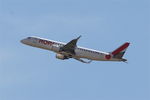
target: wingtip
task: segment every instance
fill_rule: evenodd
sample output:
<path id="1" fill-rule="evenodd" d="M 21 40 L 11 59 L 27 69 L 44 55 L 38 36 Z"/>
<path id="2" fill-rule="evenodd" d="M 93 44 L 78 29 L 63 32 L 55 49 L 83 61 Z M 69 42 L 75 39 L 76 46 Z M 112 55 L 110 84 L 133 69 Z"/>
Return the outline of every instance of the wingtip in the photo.
<path id="1" fill-rule="evenodd" d="M 77 39 L 77 40 L 81 38 L 83 36 L 80 35 Z"/>

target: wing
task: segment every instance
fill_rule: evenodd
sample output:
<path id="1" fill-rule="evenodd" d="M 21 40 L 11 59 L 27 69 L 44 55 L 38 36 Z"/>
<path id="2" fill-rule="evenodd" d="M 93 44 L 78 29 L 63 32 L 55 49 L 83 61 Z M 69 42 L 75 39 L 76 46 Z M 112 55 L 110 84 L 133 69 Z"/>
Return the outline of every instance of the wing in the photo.
<path id="1" fill-rule="evenodd" d="M 87 64 L 92 62 L 92 60 L 86 61 L 82 60 L 84 59 L 77 58 L 73 58 L 81 62 L 86 63 L 87 63 Z"/>
<path id="2" fill-rule="evenodd" d="M 74 51 L 76 47 L 77 42 L 81 36 L 80 36 L 77 38 L 72 40 L 68 43 L 62 47 L 60 48 L 60 52 L 64 52 L 69 53 L 73 55 L 75 55 L 75 51 Z"/>
<path id="3" fill-rule="evenodd" d="M 74 57 L 75 53 L 75 48 L 78 46 L 76 45 L 81 36 L 80 36 L 77 38 L 72 40 L 65 45 L 61 47 L 60 48 L 59 52 L 64 55 L 68 57 L 69 58 L 73 58 L 81 62 L 86 63 L 91 63 L 92 60 L 86 61 L 82 60 L 84 59 Z"/>

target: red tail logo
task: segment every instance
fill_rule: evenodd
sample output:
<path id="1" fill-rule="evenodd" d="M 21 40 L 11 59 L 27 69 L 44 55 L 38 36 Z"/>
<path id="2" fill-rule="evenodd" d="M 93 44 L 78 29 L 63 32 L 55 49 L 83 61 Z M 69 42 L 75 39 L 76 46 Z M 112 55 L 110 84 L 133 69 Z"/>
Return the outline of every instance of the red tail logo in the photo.
<path id="1" fill-rule="evenodd" d="M 112 52 L 112 55 L 115 55 L 121 52 L 124 52 L 129 45 L 130 43 L 127 42 L 125 43 L 121 46 Z"/>

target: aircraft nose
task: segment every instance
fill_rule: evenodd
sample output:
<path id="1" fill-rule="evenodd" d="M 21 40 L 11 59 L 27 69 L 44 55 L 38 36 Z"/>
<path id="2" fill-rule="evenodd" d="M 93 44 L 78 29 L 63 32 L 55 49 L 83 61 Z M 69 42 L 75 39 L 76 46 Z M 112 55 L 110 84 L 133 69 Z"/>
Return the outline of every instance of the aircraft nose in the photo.
<path id="1" fill-rule="evenodd" d="M 23 38 L 20 42 L 24 44 L 25 44 L 25 40 Z"/>

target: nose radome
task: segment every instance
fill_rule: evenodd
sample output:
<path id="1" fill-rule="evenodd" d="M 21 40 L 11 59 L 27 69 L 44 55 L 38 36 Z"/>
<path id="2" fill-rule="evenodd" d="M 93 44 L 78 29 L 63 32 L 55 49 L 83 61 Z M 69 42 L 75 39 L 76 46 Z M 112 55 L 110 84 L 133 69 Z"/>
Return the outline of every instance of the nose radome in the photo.
<path id="1" fill-rule="evenodd" d="M 20 42 L 24 44 L 25 43 L 24 39 L 20 41 Z"/>

